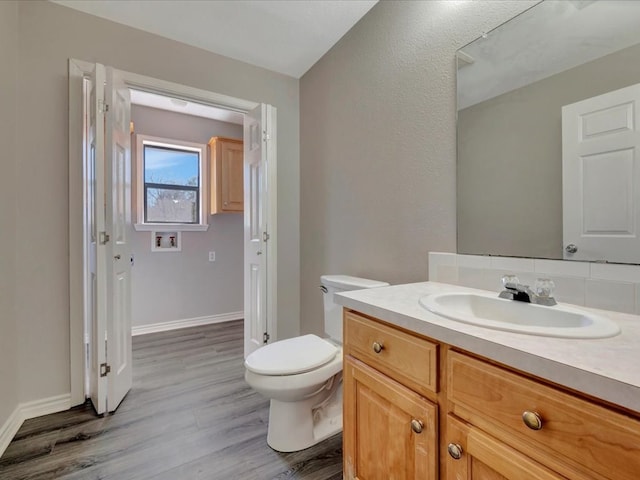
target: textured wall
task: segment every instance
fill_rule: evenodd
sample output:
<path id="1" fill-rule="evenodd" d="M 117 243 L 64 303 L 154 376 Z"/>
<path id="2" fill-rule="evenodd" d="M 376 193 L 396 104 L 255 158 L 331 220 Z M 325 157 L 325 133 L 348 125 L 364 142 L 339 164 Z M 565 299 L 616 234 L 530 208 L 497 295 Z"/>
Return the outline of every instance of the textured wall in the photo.
<path id="1" fill-rule="evenodd" d="M 15 127 L 17 76 L 18 10 L 17 2 L 0 2 L 0 63 L 2 70 L 0 77 L 0 143 L 2 150 L 0 161 L 2 172 L 0 176 L 0 428 L 18 405 L 18 377 L 16 368 L 17 354 L 14 280 L 16 269 L 15 249 L 16 245 L 15 227 L 17 186 L 15 180 L 17 163 L 16 157 Z"/>
<path id="2" fill-rule="evenodd" d="M 205 232 L 182 232 L 182 248 L 180 252 L 151 252 L 151 232 L 135 232 L 133 238 L 133 252 L 135 256 L 135 264 L 132 270 L 132 309 L 134 326 L 242 311 L 243 303 L 243 214 L 219 214 L 208 217 L 209 229 Z M 243 139 L 243 126 L 135 105 L 132 108 L 132 120 L 135 126 L 135 133 L 204 144 L 213 136 L 222 136 Z M 208 251 L 216 251 L 216 262 L 208 262 Z"/>
<path id="3" fill-rule="evenodd" d="M 299 182 L 299 107 L 298 80 L 92 16 L 45 1 L 19 2 L 19 109 L 17 123 L 20 150 L 16 160 L 21 167 L 16 178 L 18 210 L 17 221 L 5 227 L 15 230 L 18 240 L 15 253 L 21 262 L 15 277 L 19 351 L 18 362 L 21 381 L 20 401 L 27 401 L 69 392 L 69 314 L 68 121 L 67 68 L 69 58 L 98 62 L 124 70 L 249 100 L 270 103 L 278 109 L 279 213 L 279 287 L 287 286 L 279 296 L 278 326 L 280 335 L 289 336 L 298 333 L 299 317 Z"/>
<path id="4" fill-rule="evenodd" d="M 317 286 L 322 273 L 342 273 L 399 283 L 427 279 L 427 251 L 456 251 L 456 207 L 455 50 L 537 2 L 533 1 L 494 1 L 472 2 L 435 1 L 384 1 L 379 3 L 318 62 L 302 77 L 300 87 L 301 132 L 301 330 L 307 332 L 322 332 L 322 305 Z"/>
<path id="5" fill-rule="evenodd" d="M 640 46 L 634 46 L 539 81 L 462 110 L 459 114 L 460 135 L 458 146 L 458 249 L 460 253 L 483 254 L 561 259 L 563 255 L 562 190 L 562 106 L 640 82 Z"/>

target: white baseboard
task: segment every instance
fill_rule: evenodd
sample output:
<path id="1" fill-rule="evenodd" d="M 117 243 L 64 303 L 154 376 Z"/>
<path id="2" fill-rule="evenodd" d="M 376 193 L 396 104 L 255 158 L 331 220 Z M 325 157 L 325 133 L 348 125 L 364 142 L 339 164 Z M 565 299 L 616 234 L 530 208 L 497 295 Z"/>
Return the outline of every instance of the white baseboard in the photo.
<path id="1" fill-rule="evenodd" d="M 0 429 L 0 458 L 10 443 L 22 424 L 24 420 L 21 414 L 20 405 L 18 405 L 2 427 Z"/>
<path id="2" fill-rule="evenodd" d="M 19 404 L 4 424 L 0 428 L 0 458 L 20 428 L 25 420 L 49 414 L 67 410 L 71 408 L 71 394 L 64 394 Z"/>
<path id="3" fill-rule="evenodd" d="M 24 419 L 25 420 L 49 414 L 67 410 L 71 408 L 71 396 L 70 393 L 33 401 L 20 404 L 20 408 Z"/>
<path id="4" fill-rule="evenodd" d="M 132 326 L 132 335 L 134 336 L 152 333 L 161 332 L 184 328 L 231 321 L 243 319 L 245 315 L 243 311 L 222 314 L 184 319 L 179 320 L 152 324 Z"/>

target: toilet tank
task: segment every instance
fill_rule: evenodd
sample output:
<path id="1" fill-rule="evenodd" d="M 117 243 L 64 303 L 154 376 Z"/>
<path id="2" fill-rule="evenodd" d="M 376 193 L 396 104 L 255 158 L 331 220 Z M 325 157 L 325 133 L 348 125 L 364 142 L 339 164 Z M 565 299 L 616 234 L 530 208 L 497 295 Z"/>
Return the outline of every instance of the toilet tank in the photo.
<path id="1" fill-rule="evenodd" d="M 325 334 L 330 338 L 341 343 L 343 339 L 343 330 L 342 307 L 334 302 L 333 294 L 338 292 L 381 287 L 390 285 L 388 283 L 379 281 L 344 275 L 321 275 L 321 287 L 323 291 L 324 303 L 324 316 Z"/>

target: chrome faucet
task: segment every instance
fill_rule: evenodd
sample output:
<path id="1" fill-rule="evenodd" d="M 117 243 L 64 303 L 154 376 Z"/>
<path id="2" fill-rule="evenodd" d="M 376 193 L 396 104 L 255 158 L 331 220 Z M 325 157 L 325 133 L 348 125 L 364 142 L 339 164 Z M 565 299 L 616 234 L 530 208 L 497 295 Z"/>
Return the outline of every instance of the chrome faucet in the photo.
<path id="1" fill-rule="evenodd" d="M 502 279 L 504 290 L 498 295 L 501 298 L 547 306 L 552 306 L 558 304 L 551 294 L 555 286 L 552 280 L 548 279 L 536 279 L 535 292 L 527 285 L 520 284 L 516 276 L 512 275 L 505 275 Z"/>

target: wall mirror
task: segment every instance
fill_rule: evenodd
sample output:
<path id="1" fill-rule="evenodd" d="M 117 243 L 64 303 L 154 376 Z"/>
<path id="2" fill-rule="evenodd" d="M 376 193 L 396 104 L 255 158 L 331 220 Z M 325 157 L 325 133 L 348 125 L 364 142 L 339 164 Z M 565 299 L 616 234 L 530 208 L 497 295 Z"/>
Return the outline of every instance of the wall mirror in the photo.
<path id="1" fill-rule="evenodd" d="M 457 84 L 458 113 L 457 207 L 458 253 L 471 254 L 640 263 L 640 135 L 637 115 L 640 111 L 640 89 L 631 86 L 640 84 L 640 1 L 616 0 L 545 0 L 459 50 Z M 592 247 L 599 242 L 609 242 L 605 251 Z M 562 230 L 574 225 L 569 235 Z"/>

